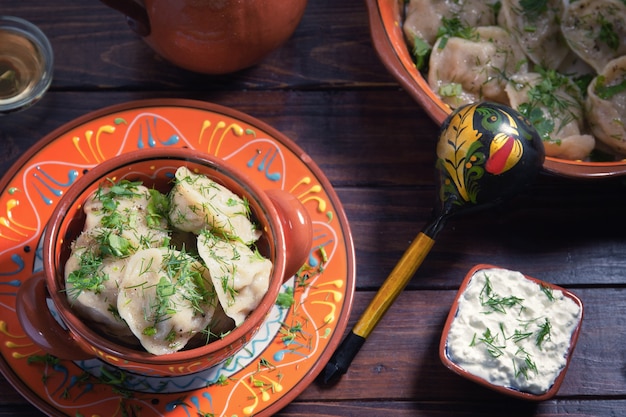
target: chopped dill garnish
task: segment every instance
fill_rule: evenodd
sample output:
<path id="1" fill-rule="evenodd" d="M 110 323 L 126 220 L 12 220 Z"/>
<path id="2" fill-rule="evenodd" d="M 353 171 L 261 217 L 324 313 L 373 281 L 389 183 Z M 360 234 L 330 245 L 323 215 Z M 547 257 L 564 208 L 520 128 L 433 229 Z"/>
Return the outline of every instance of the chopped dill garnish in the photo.
<path id="1" fill-rule="evenodd" d="M 548 11 L 548 0 L 520 0 L 519 4 L 525 17 L 530 21 L 534 21 L 538 18 L 544 13 Z"/>
<path id="2" fill-rule="evenodd" d="M 87 250 L 80 256 L 78 269 L 71 272 L 66 279 L 67 284 L 70 284 L 66 290 L 70 299 L 75 299 L 84 291 L 91 291 L 98 294 L 104 289 L 104 282 L 109 279 L 108 275 L 102 271 L 102 265 L 103 261 L 101 257 L 96 255 L 92 251 Z"/>
<path id="3" fill-rule="evenodd" d="M 536 342 L 537 346 L 541 349 L 542 345 L 545 341 L 550 339 L 551 331 L 552 327 L 550 322 L 548 318 L 546 318 L 544 323 L 541 325 L 538 333 L 536 337 Z"/>
<path id="4" fill-rule="evenodd" d="M 491 333 L 491 331 L 488 327 L 483 333 L 481 338 L 477 339 L 486 345 L 488 353 L 493 357 L 496 358 L 504 354 L 503 350 L 506 346 L 498 343 L 499 336 L 498 332 L 495 335 Z"/>
<path id="5" fill-rule="evenodd" d="M 103 256 L 110 255 L 119 258 L 127 256 L 134 252 L 135 249 L 129 240 L 107 229 L 102 229 L 101 233 L 96 236 L 96 240 L 99 244 L 99 250 Z"/>
<path id="6" fill-rule="evenodd" d="M 284 293 L 280 293 L 276 301 L 276 305 L 277 305 L 282 308 L 287 308 L 291 307 L 294 303 L 295 302 L 294 295 L 294 291 L 293 287 L 288 287 Z"/>
<path id="7" fill-rule="evenodd" d="M 96 198 L 102 202 L 105 211 L 113 211 L 118 207 L 118 198 L 131 198 L 138 195 L 136 192 L 138 186 L 142 185 L 142 181 L 136 181 L 134 182 L 126 180 L 122 180 L 116 183 L 111 180 L 108 180 L 113 184 L 109 187 L 100 187 L 96 193 Z"/>
<path id="8" fill-rule="evenodd" d="M 551 302 L 555 300 L 553 292 L 551 288 L 546 285 L 542 283 L 540 286 L 541 290 Z"/>
<path id="9" fill-rule="evenodd" d="M 516 329 L 511 337 L 512 340 L 516 343 L 517 343 L 523 340 L 532 336 L 532 332 L 527 332 L 521 331 L 518 329 Z"/>
<path id="10" fill-rule="evenodd" d="M 600 30 L 598 35 L 598 39 L 603 42 L 611 49 L 616 52 L 620 45 L 620 38 L 618 34 L 613 26 L 613 24 L 602 15 L 598 15 L 598 23 L 600 27 Z"/>
<path id="11" fill-rule="evenodd" d="M 415 63 L 418 70 L 425 69 L 428 63 L 429 57 L 431 52 L 431 48 L 429 44 L 421 38 L 416 35 L 413 40 L 413 44 L 412 53 L 415 59 Z"/>
<path id="12" fill-rule="evenodd" d="M 438 48 L 441 49 L 445 48 L 447 41 L 450 37 L 456 37 L 468 40 L 477 40 L 478 36 L 476 31 L 473 27 L 463 23 L 459 17 L 455 16 L 450 18 L 442 17 L 442 26 L 439 27 L 436 37 L 440 39 Z"/>
<path id="13" fill-rule="evenodd" d="M 485 275 L 485 283 L 480 295 L 480 302 L 482 306 L 488 308 L 487 314 L 494 312 L 497 312 L 506 314 L 508 308 L 519 306 L 521 311 L 523 307 L 522 303 L 523 299 L 514 296 L 502 297 L 495 293 L 488 276 Z"/>
<path id="14" fill-rule="evenodd" d="M 514 371 L 514 374 L 516 378 L 522 375 L 525 379 L 529 379 L 529 371 L 532 371 L 536 374 L 538 374 L 537 364 L 532 360 L 531 356 L 522 348 L 520 347 L 517 351 L 512 359 Z M 521 356 L 523 359 L 523 363 L 519 364 L 519 359 Z"/>
<path id="15" fill-rule="evenodd" d="M 463 86 L 458 83 L 450 82 L 452 83 L 442 84 L 438 89 L 438 94 L 443 97 L 456 97 L 460 96 L 463 92 Z"/>
<path id="16" fill-rule="evenodd" d="M 611 85 L 606 85 L 606 76 L 599 75 L 596 80 L 596 83 L 594 89 L 595 94 L 602 99 L 609 100 L 615 95 L 626 91 L 626 79 L 624 79 L 619 83 Z"/>
<path id="17" fill-rule="evenodd" d="M 148 311 L 145 312 L 145 319 L 152 324 L 143 329 L 142 333 L 147 336 L 151 336 L 157 334 L 157 325 L 178 312 L 181 307 L 177 304 L 181 299 L 186 301 L 197 314 L 204 314 L 206 304 L 213 302 L 214 298 L 213 287 L 207 284 L 200 270 L 201 264 L 183 250 L 169 250 L 163 257 L 163 262 L 161 268 L 164 274 L 160 276 L 159 281 L 154 286 L 155 296 Z M 141 269 L 142 273 L 150 272 L 151 258 Z M 170 332 L 164 337 L 170 341 L 175 340 L 175 334 Z M 147 283 L 137 285 L 141 287 L 145 286 Z"/>
<path id="18" fill-rule="evenodd" d="M 170 206 L 170 202 L 167 196 L 154 189 L 149 189 L 150 197 L 148 204 L 146 217 L 148 226 L 155 228 L 160 226 L 161 220 L 167 217 L 169 210 Z"/>
<path id="19" fill-rule="evenodd" d="M 569 78 L 553 70 L 547 70 L 540 68 L 535 68 L 541 77 L 540 82 L 528 89 L 528 97 L 529 101 L 518 106 L 518 110 L 523 116 L 527 118 L 536 129 L 541 138 L 545 141 L 552 140 L 552 136 L 556 133 L 554 120 L 560 120 L 560 126 L 564 126 L 578 117 L 570 110 L 580 108 L 580 104 L 575 97 L 580 97 L 580 92 L 575 84 L 570 81 Z M 571 98 L 565 98 L 564 93 L 568 95 Z"/>
<path id="20" fill-rule="evenodd" d="M 292 326 L 290 326 L 284 323 L 279 331 L 281 335 L 281 341 L 287 345 L 291 344 L 302 332 L 303 328 L 302 323 L 298 322 Z"/>

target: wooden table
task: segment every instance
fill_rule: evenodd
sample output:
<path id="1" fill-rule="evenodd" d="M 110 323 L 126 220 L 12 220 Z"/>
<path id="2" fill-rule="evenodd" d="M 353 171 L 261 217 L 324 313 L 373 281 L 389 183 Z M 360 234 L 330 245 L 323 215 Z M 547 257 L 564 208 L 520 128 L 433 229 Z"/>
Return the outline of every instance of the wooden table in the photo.
<path id="1" fill-rule="evenodd" d="M 313 384 L 277 415 L 356 416 L 608 416 L 623 415 L 626 408 L 626 216 L 626 192 L 623 179 L 581 181 L 541 175 L 531 189 L 501 207 L 450 220 L 422 267 L 370 337 L 345 376 L 333 388 Z M 172 97 L 202 100 L 235 108 L 268 123 L 291 138 L 313 158 L 331 181 L 343 204 L 352 229 L 357 261 L 357 287 L 350 323 L 351 327 L 403 252 L 428 219 L 437 189 L 433 179 L 434 149 L 438 129 L 421 108 L 405 93 L 383 67 L 371 44 L 365 5 L 361 0 L 312 0 L 293 38 L 256 67 L 226 76 L 203 76 L 176 69 L 155 55 L 127 26 L 122 16 L 95 1 L 0 0 L 1 14 L 21 16 L 35 23 L 49 36 L 56 55 L 53 86 L 40 102 L 26 111 L 0 118 L 0 172 L 4 172 L 32 145 L 53 129 L 90 111 L 135 99 Z M 451 373 L 439 361 L 437 350 L 442 326 L 456 291 L 465 273 L 477 263 L 489 263 L 517 270 L 571 289 L 583 300 L 586 309 L 582 333 L 565 380 L 556 399 L 537 404 L 512 400 L 475 385 Z M 0 375 L 0 416 L 32 416 L 41 415 Z"/>

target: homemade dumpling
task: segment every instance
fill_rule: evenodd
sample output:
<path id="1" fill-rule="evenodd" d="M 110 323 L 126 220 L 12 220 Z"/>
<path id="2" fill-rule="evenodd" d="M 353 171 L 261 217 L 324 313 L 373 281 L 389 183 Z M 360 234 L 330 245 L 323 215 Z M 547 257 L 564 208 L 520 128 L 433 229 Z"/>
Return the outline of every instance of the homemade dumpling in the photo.
<path id="1" fill-rule="evenodd" d="M 510 35 L 505 29 L 495 26 L 475 28 L 475 37 L 468 39 L 455 37 L 439 39 L 432 50 L 428 78 L 429 85 L 447 104 L 454 108 L 467 104 L 483 100 L 490 100 L 502 103 L 508 103 L 508 99 L 504 89 L 509 76 L 519 72 L 527 72 L 527 60 Z"/>
<path id="2" fill-rule="evenodd" d="M 626 156 L 626 55 L 609 62 L 596 78 L 588 85 L 586 104 L 587 117 L 592 131 L 599 141 L 612 150 Z"/>
<path id="3" fill-rule="evenodd" d="M 542 139 L 547 156 L 572 160 L 585 159 L 595 147 L 595 140 L 593 136 L 581 133 L 584 126 L 584 118 L 582 102 L 582 97 L 578 88 L 570 79 L 553 71 L 548 71 L 541 73 L 530 73 L 513 75 L 506 89 L 511 107 L 518 110 L 528 118 L 536 127 Z"/>
<path id="4" fill-rule="evenodd" d="M 202 230 L 208 228 L 234 239 L 239 239 L 246 244 L 252 243 L 260 237 L 261 233 L 249 219 L 249 207 L 243 199 L 225 187 L 203 175 L 193 173 L 187 167 L 179 167 L 175 175 L 175 184 L 170 193 L 170 206 L 169 217 L 171 224 L 180 230 L 198 234 Z"/>
<path id="5" fill-rule="evenodd" d="M 87 234 L 82 234 L 72 245 L 73 251 L 66 264 L 65 268 L 66 294 L 73 309 L 82 317 L 93 322 L 100 330 L 112 337 L 125 339 L 132 335 L 126 324 L 117 313 L 117 301 L 119 285 L 126 263 L 125 259 L 108 256 L 100 259 L 96 254 L 96 242 Z"/>
<path id="6" fill-rule="evenodd" d="M 414 47 L 415 37 L 420 39 L 432 47 L 436 41 L 437 35 L 442 25 L 442 18 L 447 18 L 449 19 L 458 18 L 461 24 L 468 27 L 483 26 L 489 26 L 494 25 L 496 20 L 494 10 L 489 1 L 481 0 L 410 0 L 406 6 L 406 17 L 403 26 L 403 31 L 410 45 Z"/>
<path id="7" fill-rule="evenodd" d="M 621 0 L 577 0 L 569 3 L 562 17 L 561 30 L 571 49 L 590 65 L 598 72 L 602 71 L 609 61 L 626 53 L 626 6 Z"/>
<path id="8" fill-rule="evenodd" d="M 557 71 L 561 74 L 564 74 L 573 79 L 583 79 L 587 78 L 590 79 L 597 74 L 594 68 L 581 58 L 568 47 L 568 52 Z"/>
<path id="9" fill-rule="evenodd" d="M 194 174 L 184 167 L 177 171 L 175 185 L 168 196 L 135 182 L 125 180 L 102 187 L 88 197 L 82 207 L 87 216 L 83 231 L 71 244 L 71 252 L 65 266 L 65 289 L 68 299 L 79 315 L 109 337 L 126 345 L 141 346 L 148 352 L 157 355 L 172 353 L 184 348 L 204 345 L 228 333 L 255 308 L 268 290 L 272 263 L 246 245 L 256 242 L 261 235 L 249 218 L 249 209 L 245 201 L 229 190 L 204 176 Z M 208 263 L 204 265 L 198 254 L 199 247 Z M 211 266 L 216 275 L 212 277 L 207 265 Z M 214 280 L 221 285 L 216 289 L 213 284 Z"/>
<path id="10" fill-rule="evenodd" d="M 563 0 L 547 0 L 541 3 L 542 7 L 538 8 L 530 6 L 522 0 L 502 0 L 502 6 L 498 18 L 499 25 L 505 28 L 510 32 L 527 56 L 535 63 L 549 69 L 557 69 L 569 52 L 569 48 L 561 32 L 560 19 L 564 9 Z"/>
<path id="11" fill-rule="evenodd" d="M 80 316 L 91 321 L 107 334 L 127 342 L 126 337 L 133 335 L 117 313 L 117 299 L 119 283 L 125 268 L 126 258 L 141 248 L 162 246 L 170 240 L 166 218 L 157 211 L 155 201 L 160 198 L 142 184 L 126 181 L 121 181 L 100 188 L 90 195 L 82 207 L 87 217 L 81 233 L 71 246 L 71 253 L 66 263 L 64 271 L 67 297 L 72 306 Z"/>
<path id="12" fill-rule="evenodd" d="M 141 248 L 156 247 L 164 245 L 169 237 L 167 220 L 163 214 L 159 212 L 159 207 L 160 194 L 138 183 L 126 181 L 122 181 L 96 190 L 86 201 L 83 209 L 86 215 L 84 230 L 90 230 L 92 234 L 100 233 L 100 237 L 104 247 L 112 250 L 116 256 L 126 255 Z"/>
<path id="13" fill-rule="evenodd" d="M 551 139 L 543 142 L 546 156 L 570 160 L 583 160 L 587 158 L 596 146 L 596 140 L 592 135 L 579 133 L 567 134 L 562 138 Z"/>
<path id="14" fill-rule="evenodd" d="M 217 300 L 208 271 L 201 263 L 184 252 L 163 248 L 152 248 L 139 251 L 130 257 L 121 282 L 117 303 L 117 310 L 141 344 L 147 351 L 156 355 L 173 353 L 185 347 L 190 340 L 196 336 L 209 339 L 208 329 L 215 311 Z"/>
<path id="15" fill-rule="evenodd" d="M 206 230 L 198 236 L 198 252 L 208 269 L 221 305 L 225 313 L 234 320 L 236 325 L 240 325 L 248 315 L 252 311 L 257 307 L 269 288 L 269 281 L 273 263 L 238 240 L 226 240 Z"/>

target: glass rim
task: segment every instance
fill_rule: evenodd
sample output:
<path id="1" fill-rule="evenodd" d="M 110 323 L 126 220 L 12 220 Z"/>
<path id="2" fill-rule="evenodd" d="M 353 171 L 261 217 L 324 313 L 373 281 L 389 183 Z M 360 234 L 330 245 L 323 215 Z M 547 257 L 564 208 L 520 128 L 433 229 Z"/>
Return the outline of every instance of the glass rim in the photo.
<path id="1" fill-rule="evenodd" d="M 31 93 L 19 100 L 4 105 L 0 105 L 0 114 L 21 110 L 26 108 L 38 101 L 47 90 L 51 84 L 53 73 L 54 56 L 52 46 L 49 40 L 42 30 L 34 24 L 20 17 L 0 15 L 0 31 L 6 31 L 18 34 L 26 38 L 33 43 L 40 53 L 43 60 L 43 74 L 33 89 Z"/>

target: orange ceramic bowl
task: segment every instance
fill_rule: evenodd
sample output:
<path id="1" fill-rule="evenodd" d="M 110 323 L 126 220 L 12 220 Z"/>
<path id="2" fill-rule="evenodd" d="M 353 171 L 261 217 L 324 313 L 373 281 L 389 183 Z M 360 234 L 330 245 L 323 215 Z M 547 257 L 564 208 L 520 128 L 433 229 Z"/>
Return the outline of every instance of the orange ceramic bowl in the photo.
<path id="1" fill-rule="evenodd" d="M 503 394 L 531 401 L 541 401 L 553 397 L 558 391 L 563 381 L 579 336 L 583 317 L 583 304 L 577 296 L 561 287 L 512 271 L 486 264 L 479 264 L 469 271 L 462 283 L 448 315 L 440 340 L 439 355 L 443 364 L 458 375 Z M 505 291 L 511 291 L 514 297 L 520 298 L 519 304 L 511 303 L 511 295 L 498 291 L 495 270 L 503 271 L 512 277 L 510 281 L 500 280 L 508 286 Z M 517 313 L 523 308 L 534 318 L 525 322 Z M 467 307 L 479 302 L 480 311 Z M 541 381 L 541 374 L 550 376 Z M 514 322 L 502 318 L 508 315 Z M 538 300 L 546 304 L 532 303 Z M 490 276 L 490 282 L 483 276 Z M 556 357 L 556 362 L 549 362 Z"/>
<path id="2" fill-rule="evenodd" d="M 168 376 L 190 374 L 206 369 L 230 357 L 245 345 L 255 334 L 277 299 L 282 283 L 295 274 L 306 261 L 310 251 L 312 238 L 312 225 L 308 214 L 296 197 L 281 190 L 262 190 L 237 169 L 220 159 L 194 150 L 182 148 L 155 148 L 135 151 L 117 156 L 102 163 L 85 173 L 67 191 L 52 214 L 46 228 L 42 256 L 44 269 L 25 281 L 19 290 L 16 305 L 17 315 L 27 335 L 46 352 L 63 359 L 74 360 L 87 359 L 96 357 L 119 368 L 145 375 Z M 82 231 L 85 219 L 82 206 L 91 193 L 112 180 L 142 181 L 144 185 L 166 193 L 170 188 L 174 172 L 181 166 L 187 166 L 191 171 L 206 175 L 248 201 L 254 221 L 264 233 L 257 243 L 258 250 L 273 263 L 269 288 L 259 305 L 241 324 L 224 337 L 200 347 L 162 355 L 156 355 L 111 341 L 74 314 L 65 292 L 64 267 L 70 253 L 70 244 Z M 50 298 L 64 326 L 60 325 L 45 306 L 46 296 Z"/>
<path id="3" fill-rule="evenodd" d="M 431 89 L 427 81 L 418 70 L 415 65 L 405 40 L 402 28 L 404 12 L 404 0 L 366 0 L 369 14 L 371 37 L 376 51 L 385 66 L 407 92 L 424 108 L 427 113 L 437 124 L 441 124 L 451 111 L 450 107 L 441 100 Z M 595 162 L 573 161 L 549 157 L 545 157 L 544 170 L 555 175 L 577 178 L 600 178 L 626 175 L 626 160 L 610 162 Z"/>

